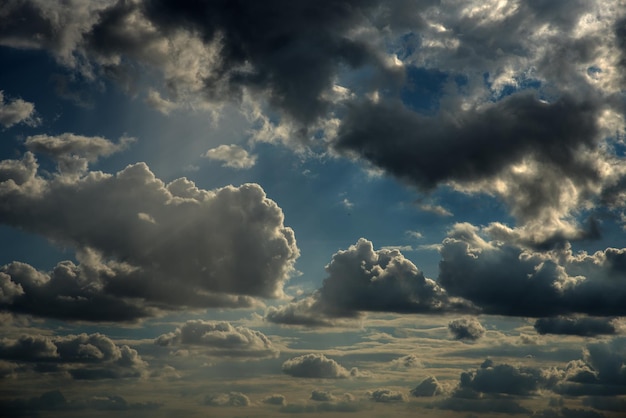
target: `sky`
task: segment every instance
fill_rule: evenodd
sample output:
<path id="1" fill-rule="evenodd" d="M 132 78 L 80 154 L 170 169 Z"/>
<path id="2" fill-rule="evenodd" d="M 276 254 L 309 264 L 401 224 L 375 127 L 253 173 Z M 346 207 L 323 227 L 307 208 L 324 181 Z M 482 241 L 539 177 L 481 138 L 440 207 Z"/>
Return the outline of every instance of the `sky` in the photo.
<path id="1" fill-rule="evenodd" d="M 90 416 L 175 417 L 452 417 L 619 418 L 626 412 L 626 8 L 625 0 L 265 0 L 4 0 L 0 5 L 0 406 L 3 416 L 79 417 Z"/>

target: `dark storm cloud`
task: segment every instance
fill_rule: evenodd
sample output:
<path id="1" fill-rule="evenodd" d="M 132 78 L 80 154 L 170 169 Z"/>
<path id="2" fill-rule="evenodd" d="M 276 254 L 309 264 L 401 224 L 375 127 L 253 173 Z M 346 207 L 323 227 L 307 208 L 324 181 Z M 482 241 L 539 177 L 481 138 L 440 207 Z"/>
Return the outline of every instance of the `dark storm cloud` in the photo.
<path id="1" fill-rule="evenodd" d="M 574 335 L 584 336 L 588 337 L 602 335 L 612 335 L 618 333 L 613 318 L 574 317 L 554 317 L 552 318 L 540 318 L 535 321 L 534 328 L 540 334 L 551 334 Z"/>
<path id="2" fill-rule="evenodd" d="M 28 151 L 21 160 L 0 161 L 0 211 L 3 223 L 40 234 L 60 244 L 75 248 L 80 265 L 62 261 L 51 273 L 37 272 L 29 266 L 15 262 L 3 267 L 1 282 L 7 293 L 1 302 L 4 308 L 17 312 L 79 320 L 84 310 L 86 320 L 126 320 L 148 315 L 156 308 L 175 309 L 186 306 L 249 306 L 254 303 L 251 297 L 279 297 L 283 295 L 282 286 L 293 270 L 293 264 L 299 254 L 293 231 L 283 225 L 283 211 L 255 184 L 246 184 L 237 188 L 231 186 L 211 191 L 199 189 L 194 183 L 182 178 L 167 184 L 156 178 L 145 164 L 140 163 L 127 167 L 113 176 L 99 172 L 63 173 L 48 178 L 40 177 L 38 161 Z M 70 136 L 55 138 L 30 137 L 27 143 L 52 154 L 65 146 L 70 154 L 88 160 L 122 147 L 97 138 Z"/>
<path id="3" fill-rule="evenodd" d="M 349 371 L 334 360 L 328 358 L 322 354 L 308 354 L 301 356 L 295 357 L 284 362 L 282 366 L 282 371 L 287 374 L 294 377 L 336 379 L 347 378 L 357 373 L 356 368 Z"/>
<path id="4" fill-rule="evenodd" d="M 453 335 L 454 339 L 461 340 L 477 340 L 483 336 L 485 332 L 485 329 L 479 321 L 475 318 L 459 318 L 452 321 L 448 323 L 448 329 Z"/>
<path id="5" fill-rule="evenodd" d="M 260 3 L 218 1 L 201 3 L 189 1 L 160 0 L 143 3 L 144 15 L 164 33 L 174 33 L 182 28 L 196 32 L 208 43 L 218 40 L 220 44 L 217 63 L 204 81 L 206 95 L 218 99 L 225 95 L 229 99 L 240 96 L 242 87 L 263 91 L 270 103 L 302 122 L 310 122 L 326 112 L 330 103 L 322 98 L 322 93 L 332 87 L 332 80 L 342 66 L 357 67 L 368 65 L 383 68 L 382 57 L 365 42 L 355 37 L 353 30 L 369 26 L 373 13 L 389 12 L 389 8 L 378 1 L 331 0 L 323 3 L 308 0 L 296 2 L 273 0 Z M 403 0 L 397 7 L 404 8 L 409 4 L 419 10 L 420 4 Z M 394 15 L 388 14 L 386 24 L 393 24 Z"/>
<path id="6" fill-rule="evenodd" d="M 146 372 L 148 365 L 135 350 L 126 345 L 118 345 L 109 338 L 101 334 L 81 334 L 58 337 L 50 337 L 39 335 L 24 335 L 16 339 L 5 338 L 0 340 L 0 359 L 31 366 L 37 371 L 67 372 L 76 380 L 113 379 L 131 377 L 139 377 Z"/>
<path id="7" fill-rule="evenodd" d="M 260 332 L 241 326 L 236 327 L 227 322 L 214 322 L 199 320 L 190 320 L 173 332 L 161 335 L 154 341 L 157 345 L 181 348 L 197 348 L 199 352 L 220 357 L 251 358 L 276 357 L 278 353 L 267 336 Z"/>
<path id="8" fill-rule="evenodd" d="M 306 325 L 310 326 L 323 325 L 332 325 L 332 318 L 357 318 L 364 312 L 430 313 L 469 309 L 468 305 L 448 297 L 445 291 L 434 281 L 426 277 L 411 261 L 407 259 L 396 249 L 386 249 L 374 250 L 372 242 L 362 238 L 356 244 L 334 254 L 331 261 L 326 267 L 328 275 L 321 286 L 312 296 L 277 308 L 271 307 L 266 314 L 267 320 L 278 323 Z"/>
<path id="9" fill-rule="evenodd" d="M 575 175 L 577 170 L 590 171 L 585 167 L 581 167 L 575 157 L 578 152 L 591 145 L 596 133 L 595 119 L 597 110 L 593 103 L 579 101 L 566 95 L 554 103 L 541 102 L 534 93 L 520 93 L 473 110 L 452 112 L 433 117 L 427 117 L 408 110 L 400 103 L 382 103 L 364 102 L 354 106 L 343 121 L 335 146 L 338 150 L 356 154 L 395 176 L 428 190 L 442 182 L 450 180 L 470 181 L 495 175 L 506 166 L 529 154 L 558 165 L 566 172 Z"/>
<path id="10" fill-rule="evenodd" d="M 450 295 L 465 298 L 481 308 L 485 313 L 534 317 L 579 313 L 597 316 L 618 316 L 626 314 L 626 283 L 624 279 L 624 250 L 611 248 L 591 254 L 584 253 L 574 254 L 568 246 L 548 252 L 537 252 L 517 245 L 495 240 L 487 241 L 480 236 L 478 228 L 468 224 L 457 224 L 443 241 L 438 282 Z"/>

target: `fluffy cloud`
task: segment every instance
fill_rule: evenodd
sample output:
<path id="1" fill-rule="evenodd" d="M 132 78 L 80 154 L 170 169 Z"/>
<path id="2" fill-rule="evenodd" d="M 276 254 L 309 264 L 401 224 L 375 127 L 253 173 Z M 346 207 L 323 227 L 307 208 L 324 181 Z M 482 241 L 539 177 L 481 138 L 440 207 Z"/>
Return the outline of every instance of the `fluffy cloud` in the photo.
<path id="1" fill-rule="evenodd" d="M 308 354 L 301 356 L 295 357 L 284 362 L 282 366 L 282 371 L 287 374 L 294 377 L 313 378 L 339 379 L 346 378 L 356 375 L 359 372 L 354 368 L 349 371 L 334 360 L 328 358 L 322 354 Z"/>
<path id="2" fill-rule="evenodd" d="M 311 400 L 325 402 L 331 402 L 336 400 L 336 398 L 331 392 L 319 390 L 313 390 L 310 397 Z"/>
<path id="3" fill-rule="evenodd" d="M 334 254 L 331 261 L 326 267 L 328 276 L 324 281 L 321 288 L 311 296 L 278 308 L 270 308 L 266 315 L 267 320 L 278 323 L 310 325 L 325 325 L 331 323 L 333 318 L 357 318 L 364 312 L 430 313 L 469 308 L 460 301 L 449 298 L 444 290 L 434 281 L 425 277 L 421 271 L 397 249 L 388 249 L 374 250 L 372 242 L 362 238 L 356 244 Z"/>
<path id="4" fill-rule="evenodd" d="M 204 402 L 205 405 L 214 406 L 224 406 L 241 407 L 245 407 L 250 405 L 250 401 L 248 397 L 244 394 L 239 392 L 230 392 L 228 393 L 223 393 L 208 395 L 205 397 Z"/>
<path id="5" fill-rule="evenodd" d="M 554 317 L 552 318 L 540 318 L 535 321 L 534 328 L 540 334 L 552 334 L 575 335 L 583 336 L 612 335 L 618 333 L 614 318 L 572 317 Z"/>
<path id="6" fill-rule="evenodd" d="M 514 243 L 484 239 L 480 232 L 490 233 L 489 227 L 482 231 L 470 224 L 456 224 L 440 248 L 441 258 L 438 282 L 450 295 L 465 298 L 489 314 L 516 315 L 534 317 L 578 313 L 599 316 L 617 316 L 625 314 L 626 283 L 623 279 L 625 250 L 611 248 L 591 254 L 583 253 L 574 253 L 568 245 L 545 252 L 536 251 Z"/>
<path id="7" fill-rule="evenodd" d="M 448 329 L 453 335 L 454 339 L 461 340 L 476 340 L 480 338 L 485 334 L 485 330 L 481 323 L 475 318 L 459 318 L 452 321 L 448 323 Z"/>
<path id="8" fill-rule="evenodd" d="M 441 395 L 444 391 L 443 387 L 434 376 L 429 376 L 424 379 L 413 389 L 410 392 L 411 395 L 417 397 L 431 397 Z"/>
<path id="9" fill-rule="evenodd" d="M 376 389 L 378 390 L 369 391 L 367 394 L 369 398 L 375 402 L 383 403 L 404 402 L 406 401 L 406 396 L 400 392 L 387 389 Z"/>
<path id="10" fill-rule="evenodd" d="M 185 306 L 249 306 L 254 303 L 252 297 L 274 298 L 283 296 L 282 286 L 290 275 L 299 253 L 292 230 L 284 226 L 282 210 L 268 198 L 260 186 L 252 184 L 209 191 L 196 188 L 194 183 L 182 178 L 167 184 L 156 178 L 144 163 L 132 165 L 114 175 L 91 171 L 80 175 L 58 175 L 45 178 L 38 174 L 39 165 L 33 154 L 28 151 L 21 160 L 0 161 L 0 212 L 3 223 L 37 233 L 63 245 L 75 248 L 80 265 L 63 261 L 50 273 L 38 272 L 29 266 L 14 262 L 0 269 L 10 280 L 2 276 L 3 298 L 3 307 L 16 312 L 70 319 L 105 320 L 127 320 L 154 314 L 154 307 L 173 309 Z M 32 137 L 28 143 L 53 154 L 65 147 L 87 159 L 111 152 L 117 147 L 97 138 L 65 137 Z"/>
<path id="11" fill-rule="evenodd" d="M 408 354 L 410 355 L 403 356 L 399 358 L 392 360 L 392 368 L 397 369 L 407 369 L 421 367 L 423 366 L 422 362 L 416 354 Z"/>
<path id="12" fill-rule="evenodd" d="M 250 154 L 244 149 L 237 145 L 221 145 L 217 147 L 209 150 L 203 155 L 207 158 L 213 160 L 222 161 L 224 166 L 239 169 L 244 169 L 253 167 L 256 162 L 256 156 Z"/>
<path id="13" fill-rule="evenodd" d="M 190 320 L 173 332 L 161 335 L 155 341 L 157 345 L 191 348 L 196 348 L 207 354 L 221 357 L 250 358 L 274 357 L 278 354 L 278 350 L 272 346 L 271 341 L 262 333 L 242 326 L 236 327 L 227 322 L 214 322 L 198 320 Z"/>
<path id="14" fill-rule="evenodd" d="M 66 371 L 75 379 L 88 380 L 133 377 L 138 377 L 146 373 L 148 365 L 135 350 L 126 345 L 117 345 L 109 338 L 101 334 L 81 334 L 55 337 L 50 337 L 38 335 L 24 335 L 16 339 L 4 338 L 0 340 L 0 359 L 33 366 L 41 370 L 56 371 Z"/>
<path id="15" fill-rule="evenodd" d="M 263 398 L 262 402 L 266 404 L 275 405 L 285 406 L 287 403 L 285 396 L 280 394 L 274 394 Z"/>
<path id="16" fill-rule="evenodd" d="M 9 128 L 14 125 L 23 122 L 32 125 L 36 125 L 38 121 L 34 116 L 35 112 L 35 107 L 33 103 L 27 102 L 21 99 L 17 99 L 5 101 L 4 92 L 0 90 L 0 124 L 6 128 Z"/>
<path id="17" fill-rule="evenodd" d="M 124 150 L 128 145 L 134 141 L 134 138 L 122 137 L 117 144 L 112 142 L 105 138 L 101 137 L 87 137 L 70 133 L 65 133 L 57 136 L 39 135 L 27 137 L 25 141 L 26 148 L 36 154 L 43 154 L 49 156 L 57 163 L 59 172 L 64 174 L 75 173 L 82 173 L 86 171 L 89 163 L 93 163 L 101 157 L 105 157 L 117 152 Z"/>

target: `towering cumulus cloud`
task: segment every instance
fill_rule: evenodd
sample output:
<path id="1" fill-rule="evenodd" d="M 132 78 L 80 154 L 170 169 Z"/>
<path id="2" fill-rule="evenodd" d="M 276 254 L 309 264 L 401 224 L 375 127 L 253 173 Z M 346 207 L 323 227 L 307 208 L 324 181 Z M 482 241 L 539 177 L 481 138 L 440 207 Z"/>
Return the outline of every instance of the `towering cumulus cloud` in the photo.
<path id="1" fill-rule="evenodd" d="M 29 151 L 19 160 L 0 161 L 0 212 L 3 223 L 41 234 L 56 242 L 75 248 L 80 264 L 67 261 L 60 263 L 50 272 L 40 272 L 23 263 L 15 262 L 2 267 L 3 306 L 11 311 L 69 319 L 108 320 L 126 320 L 149 315 L 155 308 L 176 309 L 183 306 L 209 307 L 214 306 L 247 306 L 253 304 L 253 297 L 274 298 L 283 296 L 282 287 L 292 271 L 294 262 L 299 253 L 292 230 L 284 226 L 282 210 L 268 198 L 260 186 L 252 184 L 209 191 L 197 188 L 193 182 L 182 178 L 167 184 L 156 178 L 144 163 L 131 165 L 114 175 L 104 173 L 60 170 L 52 177 L 40 177 L 38 160 Z M 88 138 L 66 135 L 58 138 L 36 137 L 27 140 L 28 147 L 56 155 L 56 150 L 66 148 L 73 152 L 63 153 L 60 165 L 71 159 L 89 161 L 116 148 L 103 138 Z"/>

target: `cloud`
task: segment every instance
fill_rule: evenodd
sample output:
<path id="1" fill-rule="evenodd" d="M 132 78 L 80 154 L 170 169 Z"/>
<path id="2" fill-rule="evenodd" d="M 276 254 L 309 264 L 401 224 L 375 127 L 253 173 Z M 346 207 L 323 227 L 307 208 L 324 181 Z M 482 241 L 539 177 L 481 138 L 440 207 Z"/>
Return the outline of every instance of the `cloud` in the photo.
<path id="1" fill-rule="evenodd" d="M 20 99 L 9 100 L 5 101 L 4 92 L 0 90 L 0 124 L 6 128 L 9 128 L 19 123 L 25 123 L 32 126 L 36 126 L 40 121 L 35 117 L 35 108 L 34 104 Z"/>
<path id="2" fill-rule="evenodd" d="M 331 402 L 336 400 L 336 397 L 332 395 L 332 393 L 327 391 L 317 390 L 313 390 L 310 397 L 311 400 L 325 402 Z"/>
<path id="3" fill-rule="evenodd" d="M 435 281 L 425 277 L 421 271 L 397 249 L 386 249 L 374 250 L 372 242 L 362 238 L 355 244 L 334 254 L 331 261 L 326 267 L 327 277 L 320 288 L 311 296 L 278 308 L 270 307 L 265 318 L 276 323 L 311 325 L 326 325 L 332 323 L 332 318 L 357 318 L 364 312 L 430 313 L 469 308 L 449 298 L 446 293 Z"/>
<path id="4" fill-rule="evenodd" d="M 263 398 L 262 402 L 266 404 L 283 406 L 287 405 L 287 402 L 285 396 L 280 394 L 274 394 Z"/>
<path id="5" fill-rule="evenodd" d="M 278 356 L 278 350 L 273 347 L 270 339 L 260 332 L 241 326 L 235 327 L 227 322 L 217 322 L 198 320 L 189 320 L 173 332 L 161 335 L 155 339 L 156 345 L 191 348 L 196 348 L 208 355 L 222 357 L 245 358 L 255 358 L 274 357 Z"/>
<path id="6" fill-rule="evenodd" d="M 28 265 L 14 262 L 0 269 L 15 285 L 9 284 L 3 275 L 2 283 L 16 291 L 16 284 L 22 286 L 23 295 L 13 295 L 10 303 L 3 303 L 3 308 L 16 312 L 67 319 L 106 320 L 130 320 L 154 314 L 155 309 L 178 309 L 183 307 L 248 306 L 254 304 L 253 297 L 274 298 L 283 296 L 283 285 L 293 271 L 293 265 L 299 254 L 292 228 L 284 227 L 282 210 L 267 197 L 259 185 L 253 184 L 210 190 L 201 190 L 184 177 L 167 184 L 156 178 L 144 162 L 129 166 L 114 175 L 90 171 L 78 176 L 59 174 L 49 177 L 39 176 L 39 163 L 30 151 L 20 160 L 0 161 L 0 197 L 5 204 L 0 207 L 0 217 L 5 224 L 39 234 L 60 244 L 75 249 L 80 263 L 60 262 L 51 273 L 38 272 Z M 69 147 L 87 158 L 93 158 L 116 147 L 107 142 L 75 136 L 63 139 L 46 137 L 31 141 L 52 152 L 62 145 Z"/>
<path id="7" fill-rule="evenodd" d="M 415 354 L 409 354 L 393 360 L 391 361 L 392 365 L 392 368 L 399 369 L 408 369 L 412 368 L 423 367 L 423 365 L 419 357 Z"/>
<path id="8" fill-rule="evenodd" d="M 38 416 L 38 412 L 47 411 L 77 411 L 86 410 L 109 411 L 151 410 L 158 409 L 162 404 L 154 402 L 129 402 L 124 398 L 118 395 L 95 396 L 84 399 L 72 399 L 68 400 L 60 390 L 52 390 L 41 394 L 41 395 L 29 398 L 4 399 L 0 401 L 0 407 L 7 416 L 11 417 L 30 416 L 34 415 Z"/>
<path id="9" fill-rule="evenodd" d="M 221 393 L 217 394 L 207 395 L 204 400 L 204 404 L 210 406 L 218 406 L 223 407 L 227 406 L 232 407 L 246 407 L 250 405 L 250 401 L 248 397 L 244 394 L 239 392 L 230 392 L 228 393 Z"/>
<path id="10" fill-rule="evenodd" d="M 385 403 L 406 402 L 406 395 L 400 392 L 387 389 L 377 389 L 372 391 L 368 391 L 367 395 L 372 401 L 381 403 Z"/>
<path id="11" fill-rule="evenodd" d="M 127 148 L 136 139 L 127 137 L 121 137 L 117 144 L 102 137 L 89 137 L 67 133 L 55 136 L 43 135 L 28 136 L 24 142 L 27 149 L 36 154 L 43 154 L 49 156 L 57 163 L 59 172 L 63 174 L 78 173 L 83 173 L 87 170 L 88 164 L 95 162 L 101 157 L 105 157 L 123 150 Z"/>
<path id="12" fill-rule="evenodd" d="M 575 314 L 585 314 L 595 316 L 619 316 L 625 313 L 623 301 L 626 297 L 626 281 L 621 280 L 625 265 L 626 250 L 611 248 L 591 254 L 583 252 L 574 253 L 568 244 L 550 251 L 535 251 L 522 245 L 494 239 L 490 241 L 483 238 L 480 232 L 489 234 L 489 227 L 482 231 L 469 224 L 457 224 L 451 229 L 440 250 L 441 255 L 438 282 L 450 295 L 467 299 L 487 313 L 492 314 L 535 317 Z"/>
<path id="13" fill-rule="evenodd" d="M 448 329 L 456 340 L 469 340 L 474 341 L 480 338 L 485 334 L 485 330 L 481 323 L 475 318 L 460 318 L 450 321 L 448 324 Z"/>
<path id="14" fill-rule="evenodd" d="M 81 380 L 114 379 L 132 377 L 139 377 L 146 373 L 148 365 L 135 350 L 126 345 L 118 345 L 109 338 L 104 335 L 96 333 L 50 337 L 39 335 L 24 335 L 16 339 L 4 338 L 0 340 L 0 359 L 18 363 L 27 364 L 40 370 L 59 371 L 67 371 L 74 379 Z"/>
<path id="15" fill-rule="evenodd" d="M 410 391 L 410 394 L 415 397 L 431 397 L 440 395 L 444 393 L 444 389 L 443 387 L 434 376 L 428 376 L 419 383 L 415 388 Z"/>
<path id="16" fill-rule="evenodd" d="M 350 377 L 356 373 L 356 368 L 350 371 L 346 369 L 334 360 L 328 358 L 322 354 L 308 354 L 301 356 L 295 357 L 284 362 L 282 366 L 282 371 L 287 374 L 294 377 L 312 378 L 341 379 Z"/>
<path id="17" fill-rule="evenodd" d="M 223 166 L 238 169 L 245 169 L 253 167 L 256 162 L 256 155 L 251 155 L 244 149 L 237 145 L 221 145 L 215 148 L 208 150 L 203 156 L 209 159 L 223 162 Z"/>
<path id="18" fill-rule="evenodd" d="M 575 317 L 552 317 L 550 318 L 540 318 L 535 321 L 534 328 L 540 334 L 576 335 L 589 337 L 601 335 L 615 335 L 618 331 L 615 325 L 615 319 L 611 318 Z"/>
<path id="19" fill-rule="evenodd" d="M 453 396 L 460 397 L 466 397 L 473 392 L 492 394 L 504 394 L 526 396 L 533 394 L 546 385 L 546 380 L 539 369 L 528 367 L 518 367 L 506 364 L 496 365 L 490 363 L 486 363 L 478 369 L 472 372 L 464 372 L 461 374 L 459 387 Z"/>

